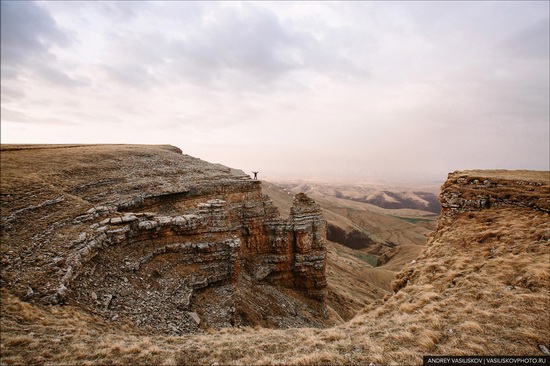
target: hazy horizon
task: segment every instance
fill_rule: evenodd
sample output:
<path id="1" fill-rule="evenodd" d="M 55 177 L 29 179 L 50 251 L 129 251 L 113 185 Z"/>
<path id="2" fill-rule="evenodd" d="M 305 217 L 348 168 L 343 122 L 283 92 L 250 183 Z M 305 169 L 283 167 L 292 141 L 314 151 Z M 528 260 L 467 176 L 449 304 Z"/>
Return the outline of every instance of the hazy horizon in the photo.
<path id="1" fill-rule="evenodd" d="M 171 144 L 196 157 L 246 171 L 260 171 L 260 177 L 357 181 L 443 181 L 450 171 L 469 169 L 550 169 L 550 6 L 548 2 L 282 2 L 27 2 L 1 1 L 1 143 L 110 143 Z"/>

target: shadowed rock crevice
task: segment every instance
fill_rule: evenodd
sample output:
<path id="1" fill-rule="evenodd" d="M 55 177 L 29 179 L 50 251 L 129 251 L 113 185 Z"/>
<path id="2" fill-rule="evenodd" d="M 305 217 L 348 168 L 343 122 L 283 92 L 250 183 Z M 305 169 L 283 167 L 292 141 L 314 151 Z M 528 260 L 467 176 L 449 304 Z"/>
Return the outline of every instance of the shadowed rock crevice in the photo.
<path id="1" fill-rule="evenodd" d="M 344 245 L 349 248 L 356 249 L 362 249 L 367 248 L 373 244 L 374 242 L 370 237 L 358 230 L 354 229 L 348 232 L 338 226 L 329 224 L 327 228 L 327 239 L 334 242 Z"/>

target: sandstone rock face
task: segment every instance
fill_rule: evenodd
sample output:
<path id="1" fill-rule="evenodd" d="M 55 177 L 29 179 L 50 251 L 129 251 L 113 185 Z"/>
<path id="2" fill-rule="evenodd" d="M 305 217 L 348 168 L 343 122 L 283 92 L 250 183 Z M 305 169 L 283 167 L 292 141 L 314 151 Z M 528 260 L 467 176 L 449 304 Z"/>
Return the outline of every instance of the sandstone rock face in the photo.
<path id="1" fill-rule="evenodd" d="M 508 206 L 527 207 L 549 213 L 550 209 L 550 172 L 531 172 L 521 179 L 512 179 L 507 176 L 506 171 L 496 171 L 492 174 L 486 171 L 477 172 L 471 171 L 449 173 L 448 179 L 442 187 L 440 198 L 443 215 L 448 217 L 460 212 L 477 210 L 487 208 Z M 517 173 L 520 177 L 522 173 Z"/>
<path id="2" fill-rule="evenodd" d="M 295 250 L 294 273 L 294 286 L 306 289 L 309 295 L 322 300 L 325 295 L 324 290 L 326 286 L 325 270 L 326 264 L 326 223 L 322 216 L 320 207 L 311 199 L 304 194 L 301 193 L 295 196 L 290 215 L 290 221 L 293 225 L 294 229 Z"/>
<path id="3" fill-rule="evenodd" d="M 21 160 L 47 178 L 47 187 L 33 199 L 23 194 L 26 205 L 3 195 L 2 227 L 10 252 L 1 254 L 8 268 L 3 268 L 3 285 L 24 291 L 30 299 L 53 304 L 68 303 L 80 306 L 113 321 L 128 320 L 147 329 L 167 334 L 179 334 L 204 328 L 259 323 L 267 326 L 322 325 L 325 308 L 326 225 L 319 206 L 304 194 L 297 195 L 289 218 L 283 221 L 269 198 L 261 193 L 261 182 L 225 167 L 204 162 L 168 149 L 150 149 L 106 146 L 100 147 L 71 147 L 69 152 L 61 149 L 53 154 L 64 164 L 50 166 L 41 173 L 42 166 L 32 164 L 29 157 Z M 30 241 L 42 264 L 39 269 L 37 259 L 25 255 L 24 230 L 30 231 Z M 3 163 L 11 158 L 21 158 L 22 150 L 2 153 Z M 94 175 L 81 167 L 86 161 L 98 170 Z M 34 214 L 39 221 L 31 226 L 26 213 Z M 41 154 L 48 155 L 44 149 L 36 149 L 33 158 Z M 14 198 L 21 186 L 12 186 Z M 55 206 L 59 215 L 51 219 Z M 136 155 L 143 157 L 137 165 Z M 114 159 L 118 164 L 105 164 Z M 25 174 L 20 179 L 25 187 Z"/>
<path id="4" fill-rule="evenodd" d="M 306 290 L 308 295 L 319 300 L 324 300 L 326 284 L 325 272 L 326 262 L 326 223 L 322 216 L 320 207 L 304 194 L 298 194 L 294 199 L 294 203 L 288 220 L 272 219 L 265 224 L 261 231 L 253 228 L 254 223 L 252 222 L 244 228 L 244 237 L 243 258 L 246 267 L 256 280 L 265 281 Z"/>

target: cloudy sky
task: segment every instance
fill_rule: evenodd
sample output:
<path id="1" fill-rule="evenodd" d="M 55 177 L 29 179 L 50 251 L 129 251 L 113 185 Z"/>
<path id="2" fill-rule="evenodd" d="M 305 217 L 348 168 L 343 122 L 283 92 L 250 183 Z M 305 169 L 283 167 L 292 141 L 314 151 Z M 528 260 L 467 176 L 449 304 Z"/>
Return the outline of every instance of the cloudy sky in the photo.
<path id="1" fill-rule="evenodd" d="M 387 2 L 140 2 L 21 2 L 1 1 L 1 143 L 127 143 L 174 144 L 190 155 L 247 171 L 260 170 L 260 177 L 348 179 L 352 180 L 418 178 L 443 180 L 448 172 L 466 168 L 549 169 L 549 87 L 549 1 L 473 2 L 469 1 Z"/>

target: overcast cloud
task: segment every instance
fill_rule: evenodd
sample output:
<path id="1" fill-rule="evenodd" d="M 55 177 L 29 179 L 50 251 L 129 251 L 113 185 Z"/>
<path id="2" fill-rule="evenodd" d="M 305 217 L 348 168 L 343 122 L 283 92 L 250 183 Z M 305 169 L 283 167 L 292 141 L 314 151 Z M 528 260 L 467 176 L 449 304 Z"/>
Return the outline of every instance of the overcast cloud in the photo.
<path id="1" fill-rule="evenodd" d="M 450 171 L 473 168 L 550 169 L 549 3 L 545 1 L 489 2 L 262 2 L 1 2 L 1 137 L 3 143 L 171 143 L 193 156 L 275 178 L 398 179 L 406 177 L 443 180 Z"/>

